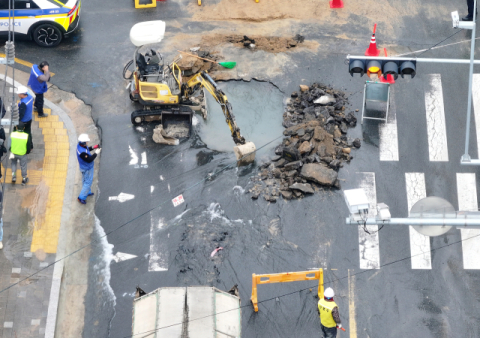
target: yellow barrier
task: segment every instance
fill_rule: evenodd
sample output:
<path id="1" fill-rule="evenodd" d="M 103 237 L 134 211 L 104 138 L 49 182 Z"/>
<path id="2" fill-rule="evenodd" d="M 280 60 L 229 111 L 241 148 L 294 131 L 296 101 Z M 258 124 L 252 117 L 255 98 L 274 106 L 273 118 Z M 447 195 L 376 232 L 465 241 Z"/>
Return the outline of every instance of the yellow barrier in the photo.
<path id="1" fill-rule="evenodd" d="M 135 8 L 149 8 L 156 7 L 156 0 L 143 0 L 141 3 L 141 0 L 134 0 L 135 2 Z"/>
<path id="2" fill-rule="evenodd" d="M 287 282 L 300 281 L 315 280 L 319 280 L 318 289 L 318 297 L 322 299 L 324 291 L 323 280 L 323 269 L 319 269 L 318 271 L 308 271 L 292 272 L 273 274 L 268 274 L 260 275 L 252 274 L 252 293 L 251 300 L 255 310 L 255 312 L 258 312 L 257 285 L 262 284 L 278 283 Z"/>

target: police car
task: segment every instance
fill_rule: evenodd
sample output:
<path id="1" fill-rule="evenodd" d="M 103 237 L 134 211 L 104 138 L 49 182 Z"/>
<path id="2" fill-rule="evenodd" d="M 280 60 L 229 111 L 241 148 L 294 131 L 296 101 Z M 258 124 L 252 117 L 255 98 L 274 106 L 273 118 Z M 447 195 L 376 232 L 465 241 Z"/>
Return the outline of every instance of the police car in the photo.
<path id="1" fill-rule="evenodd" d="M 73 32 L 78 27 L 81 3 L 81 0 L 0 0 L 0 37 L 8 37 L 9 26 L 13 32 L 14 27 L 16 37 L 21 36 L 32 39 L 39 45 L 43 47 L 53 47 L 58 45 L 64 37 Z M 12 18 L 9 21 L 9 1 L 11 7 L 15 7 Z"/>

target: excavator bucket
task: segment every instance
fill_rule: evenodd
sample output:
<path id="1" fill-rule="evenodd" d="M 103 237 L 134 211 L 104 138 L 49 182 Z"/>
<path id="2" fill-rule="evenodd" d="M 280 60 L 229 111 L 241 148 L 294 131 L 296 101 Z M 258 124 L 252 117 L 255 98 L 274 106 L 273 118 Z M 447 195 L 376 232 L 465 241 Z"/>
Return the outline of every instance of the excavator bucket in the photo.
<path id="1" fill-rule="evenodd" d="M 162 123 L 163 127 L 167 134 L 173 137 L 178 138 L 186 138 L 190 136 L 191 129 L 192 123 L 192 114 L 187 113 L 185 114 L 173 114 L 169 112 L 163 112 L 162 117 Z"/>
<path id="2" fill-rule="evenodd" d="M 234 152 L 236 156 L 237 160 L 237 164 L 238 166 L 242 166 L 247 165 L 253 162 L 254 162 L 255 158 L 256 150 L 255 144 L 252 142 L 246 142 L 246 143 L 242 145 L 238 145 L 234 147 Z"/>

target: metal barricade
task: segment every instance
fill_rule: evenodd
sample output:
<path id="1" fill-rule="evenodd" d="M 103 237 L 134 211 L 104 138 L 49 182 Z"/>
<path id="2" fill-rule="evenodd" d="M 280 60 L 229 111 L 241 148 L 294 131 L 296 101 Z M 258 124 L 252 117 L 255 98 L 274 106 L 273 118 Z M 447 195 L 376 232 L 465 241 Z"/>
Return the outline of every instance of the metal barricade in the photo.
<path id="1" fill-rule="evenodd" d="M 251 299 L 253 307 L 254 305 L 255 312 L 258 312 L 257 285 L 261 284 L 265 284 L 287 282 L 300 281 L 315 280 L 319 280 L 318 289 L 318 294 L 319 298 L 323 297 L 324 290 L 323 279 L 323 269 L 318 269 L 320 270 L 306 271 L 292 272 L 273 274 L 268 274 L 260 275 L 252 274 L 252 294 Z"/>
<path id="2" fill-rule="evenodd" d="M 390 85 L 389 83 L 382 83 L 378 82 L 366 81 L 364 89 L 364 93 L 362 111 L 361 123 L 363 124 L 364 119 L 378 120 L 382 121 L 387 122 L 389 109 Z M 385 116 L 384 118 L 377 116 L 368 116 L 369 109 L 368 106 L 369 103 L 373 103 L 386 104 L 385 112 Z M 375 110 L 378 111 L 378 109 Z"/>

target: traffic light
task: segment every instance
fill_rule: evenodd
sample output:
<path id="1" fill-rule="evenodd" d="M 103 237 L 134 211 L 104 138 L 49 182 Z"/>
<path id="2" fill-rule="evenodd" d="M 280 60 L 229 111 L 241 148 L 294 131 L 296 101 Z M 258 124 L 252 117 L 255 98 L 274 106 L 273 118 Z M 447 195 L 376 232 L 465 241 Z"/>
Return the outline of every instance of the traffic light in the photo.
<path id="1" fill-rule="evenodd" d="M 377 59 L 369 58 L 349 58 L 349 69 L 350 75 L 359 74 L 362 76 L 366 73 L 369 78 L 371 74 L 376 74 L 380 77 L 382 75 L 392 75 L 396 81 L 397 80 L 399 73 L 403 79 L 405 75 L 410 75 L 412 79 L 416 74 L 416 60 L 406 60 L 391 58 L 381 58 Z"/>

